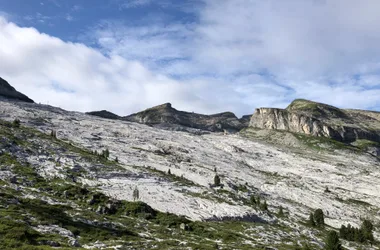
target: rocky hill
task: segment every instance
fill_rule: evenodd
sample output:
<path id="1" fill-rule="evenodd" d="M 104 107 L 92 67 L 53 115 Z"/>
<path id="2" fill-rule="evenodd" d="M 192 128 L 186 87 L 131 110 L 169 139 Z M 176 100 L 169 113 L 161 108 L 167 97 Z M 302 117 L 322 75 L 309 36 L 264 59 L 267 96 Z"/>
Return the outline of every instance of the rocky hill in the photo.
<path id="1" fill-rule="evenodd" d="M 15 88 L 13 87 L 6 81 L 0 77 L 0 96 L 9 99 L 33 103 L 33 100 L 32 100 L 25 95 L 15 90 Z"/>
<path id="2" fill-rule="evenodd" d="M 106 110 L 100 110 L 102 111 L 98 111 L 86 112 L 86 114 L 100 117 L 108 119 L 120 119 L 121 117 L 113 113 Z"/>
<path id="3" fill-rule="evenodd" d="M 273 249 L 281 250 L 300 249 L 323 249 L 327 230 L 338 230 L 343 225 L 361 226 L 364 217 L 372 221 L 374 240 L 371 245 L 367 239 L 360 243 L 352 241 L 341 240 L 346 249 L 379 249 L 380 197 L 379 192 L 380 164 L 378 158 L 334 141 L 324 141 L 322 137 L 303 136 L 299 133 L 292 134 L 293 145 L 285 145 L 284 141 L 289 141 L 289 135 L 276 130 L 244 129 L 241 133 L 231 134 L 212 133 L 200 135 L 164 130 L 138 123 L 119 120 L 111 120 L 75 112 L 70 112 L 50 106 L 0 100 L 0 249 L 50 249 L 57 247 L 64 249 Z M 309 215 L 319 208 L 323 210 L 325 227 L 317 227 L 309 223 Z M 268 132 L 279 133 L 277 142 L 268 140 Z M 220 183 L 215 182 L 217 175 Z"/>
<path id="4" fill-rule="evenodd" d="M 338 141 L 350 143 L 360 140 L 364 140 L 376 143 L 380 143 L 380 113 L 378 112 L 360 110 L 340 109 L 329 105 L 305 100 L 299 99 L 292 102 L 286 109 L 268 108 L 257 108 L 251 119 L 249 127 L 268 129 L 282 130 L 309 135 L 327 137 Z"/>
<path id="5" fill-rule="evenodd" d="M 240 120 L 231 112 L 227 112 L 210 115 L 206 115 L 189 112 L 175 110 L 170 103 L 166 103 L 122 118 L 123 120 L 145 124 L 156 127 L 174 130 L 182 130 L 195 129 L 214 132 L 221 132 L 225 131 L 236 132 L 248 126 L 246 117 Z"/>

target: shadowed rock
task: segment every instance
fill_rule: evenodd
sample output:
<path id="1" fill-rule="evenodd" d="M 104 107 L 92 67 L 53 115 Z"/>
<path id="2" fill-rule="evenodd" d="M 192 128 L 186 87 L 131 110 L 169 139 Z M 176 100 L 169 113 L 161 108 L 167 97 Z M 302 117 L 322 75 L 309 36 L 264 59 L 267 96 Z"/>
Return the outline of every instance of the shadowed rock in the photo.
<path id="1" fill-rule="evenodd" d="M 108 119 L 112 119 L 117 120 L 115 119 L 120 119 L 121 117 L 113 113 L 106 110 L 100 110 L 102 111 L 98 111 L 86 112 L 86 114 L 94 116 L 98 116 L 99 117 Z"/>
<path id="2" fill-rule="evenodd" d="M 33 103 L 34 101 L 29 98 L 25 95 L 19 92 L 6 81 L 2 78 L 0 76 L 0 96 L 9 99 L 26 102 Z"/>
<path id="3" fill-rule="evenodd" d="M 197 113 L 181 111 L 174 109 L 170 103 L 166 103 L 122 118 L 123 120 L 141 123 L 162 128 L 166 126 L 171 129 L 181 130 L 182 127 L 205 130 L 213 132 L 222 132 L 225 130 L 237 132 L 238 131 L 245 127 L 244 123 L 237 118 L 232 112 L 226 112 L 210 115 L 197 114 Z"/>

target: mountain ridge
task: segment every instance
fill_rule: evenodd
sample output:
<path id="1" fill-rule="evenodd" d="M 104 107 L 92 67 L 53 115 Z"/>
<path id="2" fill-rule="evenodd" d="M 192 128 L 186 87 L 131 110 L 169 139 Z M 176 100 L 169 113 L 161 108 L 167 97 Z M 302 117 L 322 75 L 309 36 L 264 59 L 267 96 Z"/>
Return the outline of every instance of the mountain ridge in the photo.
<path id="1" fill-rule="evenodd" d="M 0 77 L 0 96 L 9 99 L 27 102 L 32 103 L 34 103 L 34 101 L 22 93 L 17 91 L 15 88 L 10 85 L 7 81 Z"/>
<path id="2" fill-rule="evenodd" d="M 371 111 L 350 109 L 342 109 L 326 104 L 300 99 L 295 99 L 286 109 L 272 108 L 260 108 L 256 109 L 250 120 L 250 127 L 265 129 L 275 129 L 315 136 L 321 136 L 330 138 L 338 141 L 351 143 L 357 140 L 363 139 L 376 142 L 380 142 L 380 118 L 375 111 Z"/>

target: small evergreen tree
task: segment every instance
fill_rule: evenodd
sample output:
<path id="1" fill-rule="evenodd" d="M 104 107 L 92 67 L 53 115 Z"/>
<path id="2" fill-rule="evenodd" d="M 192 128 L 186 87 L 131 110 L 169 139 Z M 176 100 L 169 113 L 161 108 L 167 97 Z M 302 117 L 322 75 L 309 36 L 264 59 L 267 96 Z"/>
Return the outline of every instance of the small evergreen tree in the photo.
<path id="1" fill-rule="evenodd" d="M 314 218 L 314 217 L 313 213 L 310 213 L 309 218 L 308 224 L 313 227 L 317 226 L 316 225 Z"/>
<path id="2" fill-rule="evenodd" d="M 278 217 L 283 217 L 284 215 L 283 207 L 281 206 L 280 205 L 278 213 Z"/>
<path id="3" fill-rule="evenodd" d="M 268 211 L 268 206 L 266 200 L 264 200 L 264 201 L 260 206 L 261 210 L 266 211 Z"/>
<path id="4" fill-rule="evenodd" d="M 322 209 L 319 209 L 315 210 L 314 214 L 314 218 L 316 226 L 321 227 L 325 226 L 324 225 L 324 215 Z"/>
<path id="5" fill-rule="evenodd" d="M 216 186 L 220 186 L 221 182 L 219 175 L 216 174 L 214 177 L 214 185 Z"/>
<path id="6" fill-rule="evenodd" d="M 52 130 L 50 134 L 51 137 L 56 139 L 57 138 L 57 134 L 55 130 Z"/>
<path id="7" fill-rule="evenodd" d="M 252 194 L 250 197 L 250 202 L 252 205 L 256 205 L 256 200 L 254 196 Z"/>
<path id="8" fill-rule="evenodd" d="M 171 170 L 169 168 L 168 172 L 168 175 L 171 175 Z"/>
<path id="9" fill-rule="evenodd" d="M 139 199 L 139 191 L 137 187 L 136 186 L 133 192 L 133 200 L 135 201 Z"/>
<path id="10" fill-rule="evenodd" d="M 118 157 L 115 157 L 115 162 L 118 163 L 119 162 Z"/>
<path id="11" fill-rule="evenodd" d="M 16 118 L 16 120 L 15 118 L 12 124 L 14 127 L 19 128 L 21 123 L 19 119 Z"/>
<path id="12" fill-rule="evenodd" d="M 337 232 L 332 230 L 328 232 L 325 242 L 325 250 L 341 250 L 343 249 L 340 242 L 339 237 Z"/>

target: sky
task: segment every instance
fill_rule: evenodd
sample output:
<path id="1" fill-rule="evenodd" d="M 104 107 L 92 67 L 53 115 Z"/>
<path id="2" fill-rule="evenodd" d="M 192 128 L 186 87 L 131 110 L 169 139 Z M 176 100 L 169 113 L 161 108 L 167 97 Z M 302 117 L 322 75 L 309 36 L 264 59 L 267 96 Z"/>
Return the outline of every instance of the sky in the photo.
<path id="1" fill-rule="evenodd" d="M 81 112 L 105 109 L 124 116 L 169 101 L 176 109 L 208 114 L 231 111 L 240 116 L 253 113 L 257 107 L 272 107 L 285 108 L 293 99 L 300 98 L 326 103 L 343 108 L 380 110 L 380 1 L 374 0 L 154 0 L 0 0 L 0 76 L 21 92 L 38 102 Z"/>

